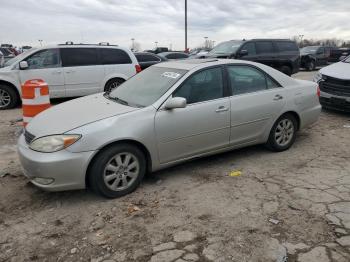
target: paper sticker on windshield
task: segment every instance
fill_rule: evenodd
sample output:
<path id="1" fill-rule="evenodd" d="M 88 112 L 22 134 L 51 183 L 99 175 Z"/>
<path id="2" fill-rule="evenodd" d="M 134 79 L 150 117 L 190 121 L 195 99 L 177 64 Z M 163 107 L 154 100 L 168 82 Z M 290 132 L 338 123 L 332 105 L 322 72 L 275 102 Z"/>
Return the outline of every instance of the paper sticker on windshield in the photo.
<path id="1" fill-rule="evenodd" d="M 162 76 L 171 78 L 175 79 L 181 76 L 180 75 L 180 74 L 173 72 L 164 72 L 162 75 Z"/>

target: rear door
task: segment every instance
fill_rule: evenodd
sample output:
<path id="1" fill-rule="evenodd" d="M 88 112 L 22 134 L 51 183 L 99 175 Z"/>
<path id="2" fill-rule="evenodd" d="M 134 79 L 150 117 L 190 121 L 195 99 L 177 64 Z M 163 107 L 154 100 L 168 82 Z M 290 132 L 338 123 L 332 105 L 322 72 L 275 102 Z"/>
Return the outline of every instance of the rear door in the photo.
<path id="1" fill-rule="evenodd" d="M 255 42 L 257 56 L 255 61 L 272 67 L 277 68 L 276 61 L 276 51 L 272 42 L 270 41 L 259 41 Z"/>
<path id="2" fill-rule="evenodd" d="M 63 69 L 61 66 L 61 62 L 60 53 L 58 47 L 53 49 L 47 49 L 41 50 L 27 57 L 24 61 L 27 61 L 29 67 L 24 70 L 19 70 L 20 81 L 22 84 L 26 81 L 32 79 L 41 79 L 45 81 L 48 85 L 51 98 L 60 97 L 65 97 L 65 91 Z"/>
<path id="3" fill-rule="evenodd" d="M 95 93 L 102 91 L 101 85 L 104 78 L 104 69 L 99 60 L 97 50 L 96 48 L 88 47 L 78 47 L 74 48 L 61 48 L 62 65 L 64 73 L 66 94 L 67 97 L 83 96 Z"/>
<path id="4" fill-rule="evenodd" d="M 262 137 L 267 129 L 280 113 L 285 105 L 285 90 L 276 81 L 271 78 L 264 72 L 254 67 L 246 65 L 231 65 L 227 67 L 228 76 L 233 95 L 230 97 L 231 109 L 231 121 L 230 144 L 233 145 L 237 145 L 254 142 L 261 142 Z"/>

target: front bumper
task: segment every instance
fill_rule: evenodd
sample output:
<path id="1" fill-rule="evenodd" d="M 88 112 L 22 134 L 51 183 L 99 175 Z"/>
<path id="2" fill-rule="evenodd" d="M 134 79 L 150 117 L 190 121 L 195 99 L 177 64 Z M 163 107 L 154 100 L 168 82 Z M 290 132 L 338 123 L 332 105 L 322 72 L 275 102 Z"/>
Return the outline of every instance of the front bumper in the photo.
<path id="1" fill-rule="evenodd" d="M 326 108 L 336 110 L 348 112 L 350 112 L 350 97 L 341 96 L 327 93 L 321 91 L 320 100 L 321 105 Z"/>
<path id="2" fill-rule="evenodd" d="M 93 151 L 74 153 L 64 150 L 52 153 L 42 153 L 31 150 L 25 141 L 23 133 L 18 140 L 18 151 L 19 157 L 25 176 L 29 178 L 33 184 L 47 191 L 60 191 L 78 189 L 82 189 L 86 187 L 85 178 L 87 167 L 95 152 Z M 43 184 L 39 182 L 39 179 L 53 180 L 50 184 Z"/>

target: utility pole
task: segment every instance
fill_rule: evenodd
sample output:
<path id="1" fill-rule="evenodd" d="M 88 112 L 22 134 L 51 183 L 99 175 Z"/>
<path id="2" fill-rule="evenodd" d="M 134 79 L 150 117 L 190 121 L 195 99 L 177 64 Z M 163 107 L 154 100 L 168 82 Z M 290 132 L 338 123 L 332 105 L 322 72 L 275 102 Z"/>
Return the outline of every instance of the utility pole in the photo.
<path id="1" fill-rule="evenodd" d="M 209 44 L 208 46 L 208 37 L 206 36 L 203 38 L 205 39 L 204 46 L 206 48 L 208 48 Z"/>
<path id="2" fill-rule="evenodd" d="M 133 38 L 131 38 L 132 44 L 132 48 L 134 51 L 135 47 L 135 41 L 134 43 L 135 39 Z"/>
<path id="3" fill-rule="evenodd" d="M 185 50 L 186 52 L 188 47 L 187 42 L 187 0 L 185 0 Z"/>
<path id="4" fill-rule="evenodd" d="M 158 45 L 158 41 L 155 41 L 155 47 L 159 46 Z"/>

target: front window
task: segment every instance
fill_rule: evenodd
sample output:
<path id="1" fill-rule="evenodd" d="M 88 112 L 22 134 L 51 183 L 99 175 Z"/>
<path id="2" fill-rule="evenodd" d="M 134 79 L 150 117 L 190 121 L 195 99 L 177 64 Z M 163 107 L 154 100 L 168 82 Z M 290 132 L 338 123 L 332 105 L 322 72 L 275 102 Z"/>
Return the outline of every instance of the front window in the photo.
<path id="1" fill-rule="evenodd" d="M 30 69 L 34 69 L 51 68 L 60 67 L 61 65 L 59 53 L 59 49 L 49 49 L 45 50 L 42 50 L 34 54 L 28 58 L 26 60 Z"/>
<path id="2" fill-rule="evenodd" d="M 175 83 L 179 81 L 184 74 L 188 71 L 179 69 L 158 67 L 151 67 L 147 69 L 136 75 L 125 82 L 107 96 L 111 99 L 122 104 L 139 107 L 145 107 L 150 105 L 157 101 L 160 97 L 170 89 Z"/>
<path id="3" fill-rule="evenodd" d="M 228 54 L 236 53 L 236 52 L 240 46 L 241 46 L 243 42 L 241 41 L 227 41 L 229 42 L 224 42 L 219 44 L 212 49 L 209 53 L 210 54 Z"/>
<path id="4" fill-rule="evenodd" d="M 308 46 L 301 49 L 302 54 L 303 53 L 307 53 L 316 54 L 317 51 L 319 47 L 317 46 Z"/>

